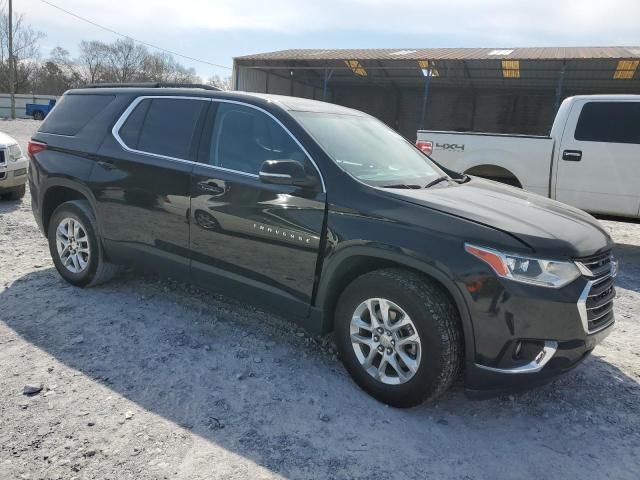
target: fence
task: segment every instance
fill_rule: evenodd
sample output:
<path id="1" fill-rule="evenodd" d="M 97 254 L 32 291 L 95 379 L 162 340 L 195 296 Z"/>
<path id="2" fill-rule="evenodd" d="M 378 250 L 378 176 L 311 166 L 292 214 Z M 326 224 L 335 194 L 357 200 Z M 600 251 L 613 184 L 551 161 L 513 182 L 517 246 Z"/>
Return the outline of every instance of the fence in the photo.
<path id="1" fill-rule="evenodd" d="M 53 95 L 39 95 L 17 94 L 15 96 L 15 106 L 16 118 L 30 118 L 25 113 L 25 108 L 27 103 L 49 104 L 48 103 L 50 99 L 56 99 L 57 97 Z M 0 93 L 0 118 L 11 118 L 10 97 L 9 93 Z"/>

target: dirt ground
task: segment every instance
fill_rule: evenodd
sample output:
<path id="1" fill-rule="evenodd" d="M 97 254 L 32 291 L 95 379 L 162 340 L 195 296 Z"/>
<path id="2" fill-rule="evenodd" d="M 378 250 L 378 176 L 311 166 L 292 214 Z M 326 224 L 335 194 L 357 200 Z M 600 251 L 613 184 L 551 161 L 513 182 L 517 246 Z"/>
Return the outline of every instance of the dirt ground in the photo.
<path id="1" fill-rule="evenodd" d="M 367 396 L 349 379 L 328 341 L 310 337 L 281 319 L 179 283 L 128 273 L 101 287 L 83 290 L 69 286 L 55 273 L 45 240 L 35 226 L 28 196 L 21 202 L 0 201 L 0 480 L 8 479 L 325 479 L 521 479 L 525 478 L 640 479 L 640 223 L 604 222 L 618 243 L 616 254 L 621 259 L 615 330 L 578 369 L 548 385 L 528 393 L 483 401 L 467 401 L 459 384 L 435 405 L 405 410 L 390 409 Z M 0 129 L 18 139 L 24 147 L 37 121 L 0 121 Z M 33 396 L 23 395 L 24 385 L 42 383 L 45 389 Z"/>

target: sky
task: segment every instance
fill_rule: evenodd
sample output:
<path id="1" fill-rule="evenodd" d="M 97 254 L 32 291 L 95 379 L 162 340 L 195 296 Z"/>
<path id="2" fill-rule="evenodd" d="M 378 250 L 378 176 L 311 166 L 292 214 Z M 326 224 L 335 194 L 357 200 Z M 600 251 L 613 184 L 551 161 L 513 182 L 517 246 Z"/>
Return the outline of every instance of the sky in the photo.
<path id="1" fill-rule="evenodd" d="M 47 0 L 57 5 L 111 29 L 188 56 L 229 67 L 236 56 L 293 48 L 399 48 L 462 47 L 606 46 L 640 46 L 640 0 L 448 0 L 266 0 Z M 80 40 L 113 41 L 119 37 L 64 13 L 38 0 L 14 0 L 14 10 L 26 15 L 26 21 L 46 35 L 41 44 L 41 53 L 44 57 L 57 45 L 76 55 Z M 187 67 L 193 67 L 204 80 L 214 74 L 228 77 L 232 70 L 185 59 L 177 59 Z"/>

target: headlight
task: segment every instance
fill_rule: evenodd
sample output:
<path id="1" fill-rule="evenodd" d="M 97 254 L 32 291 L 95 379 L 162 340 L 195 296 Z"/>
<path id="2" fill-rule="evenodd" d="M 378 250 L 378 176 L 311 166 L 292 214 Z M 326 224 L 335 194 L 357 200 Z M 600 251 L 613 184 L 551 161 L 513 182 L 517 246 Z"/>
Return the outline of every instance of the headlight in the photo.
<path id="1" fill-rule="evenodd" d="M 9 156 L 8 157 L 10 162 L 15 162 L 22 158 L 22 152 L 20 147 L 16 144 L 9 146 L 9 148 L 5 151 L 5 155 Z"/>
<path id="2" fill-rule="evenodd" d="M 580 276 L 580 272 L 575 263 L 538 259 L 500 252 L 492 249 L 465 244 L 466 251 L 490 265 L 497 275 L 501 277 L 524 283 L 547 287 L 558 288 L 565 286 Z"/>

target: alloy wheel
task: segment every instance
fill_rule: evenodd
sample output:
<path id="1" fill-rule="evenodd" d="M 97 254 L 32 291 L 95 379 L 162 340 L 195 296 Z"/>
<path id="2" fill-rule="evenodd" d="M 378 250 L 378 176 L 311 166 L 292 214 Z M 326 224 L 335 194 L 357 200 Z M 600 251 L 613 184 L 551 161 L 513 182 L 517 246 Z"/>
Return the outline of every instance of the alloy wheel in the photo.
<path id="1" fill-rule="evenodd" d="M 67 217 L 60 222 L 56 230 L 56 245 L 59 258 L 63 266 L 72 273 L 76 274 L 81 272 L 88 266 L 91 253 L 90 248 L 89 240 L 85 227 L 76 219 Z"/>
<path id="2" fill-rule="evenodd" d="M 354 311 L 350 324 L 350 340 L 357 358 L 361 365 L 370 376 L 383 383 L 393 385 L 402 384 L 412 379 L 420 366 L 421 356 L 421 341 L 415 325 L 408 314 L 398 305 L 384 298 L 371 298 L 361 303 Z"/>

